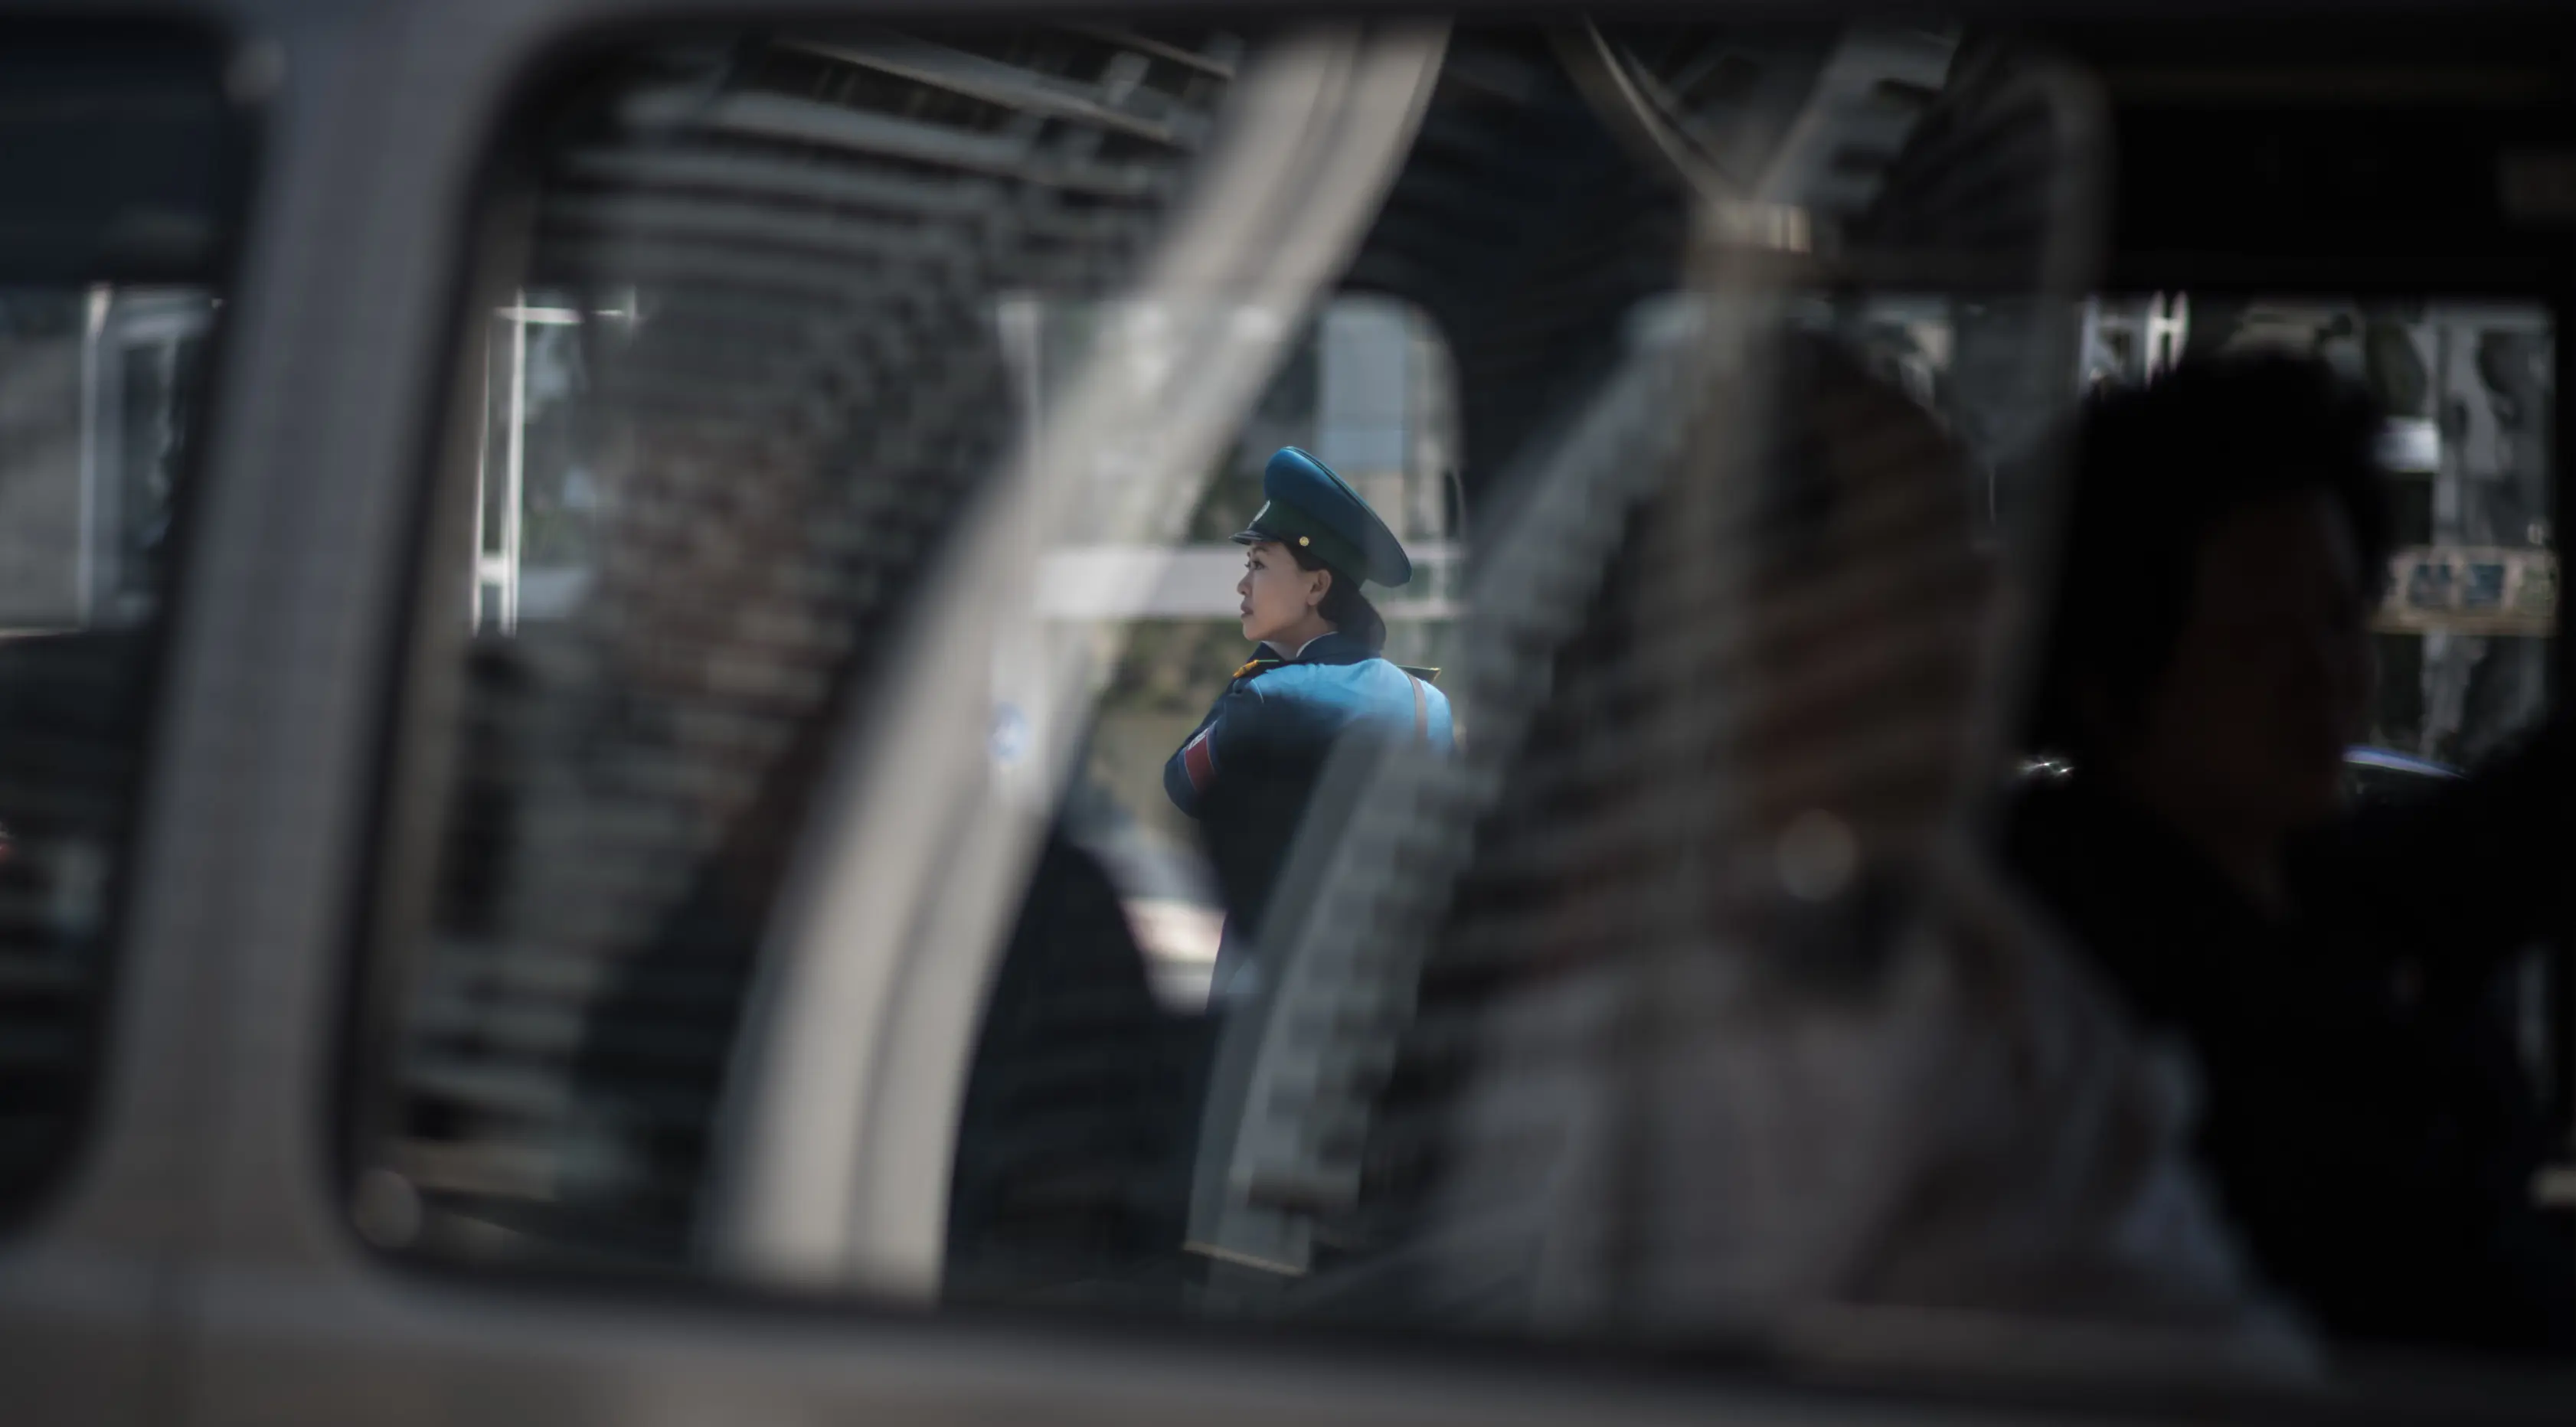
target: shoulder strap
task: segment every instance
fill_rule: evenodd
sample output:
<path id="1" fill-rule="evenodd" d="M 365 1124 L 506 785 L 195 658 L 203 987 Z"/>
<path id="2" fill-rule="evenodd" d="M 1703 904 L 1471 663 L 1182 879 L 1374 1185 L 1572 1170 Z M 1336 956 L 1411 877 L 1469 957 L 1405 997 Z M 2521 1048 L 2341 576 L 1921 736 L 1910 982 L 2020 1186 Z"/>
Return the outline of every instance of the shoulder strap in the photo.
<path id="1" fill-rule="evenodd" d="M 1407 677 L 1413 698 L 1414 712 L 1414 731 L 1418 740 L 1427 741 L 1427 704 L 1424 681 L 1408 672 Z"/>

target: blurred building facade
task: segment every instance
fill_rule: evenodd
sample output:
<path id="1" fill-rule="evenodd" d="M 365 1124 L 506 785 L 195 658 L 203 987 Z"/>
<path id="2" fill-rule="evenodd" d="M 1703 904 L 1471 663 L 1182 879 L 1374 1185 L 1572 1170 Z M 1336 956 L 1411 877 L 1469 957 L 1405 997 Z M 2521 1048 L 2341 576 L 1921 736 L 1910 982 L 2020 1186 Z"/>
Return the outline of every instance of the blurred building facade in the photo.
<path id="1" fill-rule="evenodd" d="M 2558 569 L 2549 465 L 2556 413 L 2550 314 L 2537 304 L 2422 300 L 2245 299 L 2170 292 L 2089 298 L 2079 315 L 2075 380 L 2084 386 L 2145 383 L 2184 359 L 2263 347 L 2314 354 L 2372 391 L 2391 416 L 2382 449 L 2396 542 L 2374 626 L 2379 682 L 2368 739 L 2374 745 L 2455 764 L 2474 763 L 2534 720 L 2545 706 L 2556 623 Z M 2009 306 L 1929 297 L 1872 299 L 1861 338 L 1885 374 L 1948 421 L 1981 469 L 1989 513 L 2008 519 L 2015 501 L 2014 477 L 2040 449 L 2053 417 L 2024 393 L 1986 381 L 1977 354 L 1988 338 L 2032 320 Z"/>
<path id="2" fill-rule="evenodd" d="M 152 614 L 182 445 L 201 395 L 196 383 L 216 301 L 200 288 L 98 287 L 0 290 L 0 498 L 0 633 L 138 625 Z"/>

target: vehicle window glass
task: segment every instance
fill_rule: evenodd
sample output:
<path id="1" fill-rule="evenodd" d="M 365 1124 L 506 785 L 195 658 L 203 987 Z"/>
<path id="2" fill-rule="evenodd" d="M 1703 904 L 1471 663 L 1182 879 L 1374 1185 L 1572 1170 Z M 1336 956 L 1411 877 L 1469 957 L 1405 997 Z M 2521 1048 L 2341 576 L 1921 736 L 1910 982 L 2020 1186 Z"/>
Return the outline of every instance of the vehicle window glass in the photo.
<path id="1" fill-rule="evenodd" d="M 521 112 L 482 213 L 412 645 L 347 1164 L 353 1222 L 384 1249 L 499 1266 L 669 1275 L 967 1310 L 1038 1307 L 1596 1341 L 1922 1356 L 1972 1322 L 1994 1360 L 2296 1380 L 2345 1340 L 2536 1351 L 2576 1331 L 2576 1277 L 2531 1186 L 2555 1161 L 2568 1054 L 2545 811 L 2556 796 L 2553 297 L 2215 281 L 2130 292 L 2110 176 L 2176 130 L 2097 36 L 2056 47 L 1967 25 L 1487 26 L 1401 23 L 876 28 L 706 36 L 595 53 Z M 2326 1006 L 2286 1071 L 2227 1017 Z M 2397 1169 L 2490 1110 L 2461 1174 L 2408 1181 Z M 2343 1253 L 2386 1213 L 2452 1226 L 2384 1244 L 2376 1275 Z M 2164 218 L 2222 259 L 2260 246 Z M 2333 1188 L 2341 1153 L 2385 1192 Z"/>
<path id="2" fill-rule="evenodd" d="M 0 48 L 0 492 L 0 1207 L 25 1205 L 70 1157 L 95 1070 L 148 714 L 148 677 L 179 542 L 181 496 L 202 437 L 209 358 L 222 300 L 218 274 L 242 185 L 244 109 L 224 91 L 222 52 L 199 39 L 142 29 L 117 34 L 16 25 Z"/>

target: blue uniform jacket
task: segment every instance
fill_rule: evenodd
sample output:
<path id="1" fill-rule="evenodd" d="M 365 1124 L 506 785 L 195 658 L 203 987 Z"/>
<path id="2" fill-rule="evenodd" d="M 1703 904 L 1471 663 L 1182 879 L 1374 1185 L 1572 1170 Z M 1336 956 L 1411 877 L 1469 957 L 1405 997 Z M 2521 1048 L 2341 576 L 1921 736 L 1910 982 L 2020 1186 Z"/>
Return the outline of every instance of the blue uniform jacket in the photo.
<path id="1" fill-rule="evenodd" d="M 1163 781 L 1174 804 L 1201 823 L 1228 907 L 1228 943 L 1240 942 L 1236 931 L 1258 926 L 1280 865 L 1287 853 L 1324 760 L 1338 740 L 1355 733 L 1401 740 L 1418 736 L 1432 749 L 1445 753 L 1454 745 L 1450 706 L 1444 694 L 1342 634 L 1317 637 L 1291 662 L 1265 644 L 1229 684 L 1196 730 L 1168 760 Z"/>

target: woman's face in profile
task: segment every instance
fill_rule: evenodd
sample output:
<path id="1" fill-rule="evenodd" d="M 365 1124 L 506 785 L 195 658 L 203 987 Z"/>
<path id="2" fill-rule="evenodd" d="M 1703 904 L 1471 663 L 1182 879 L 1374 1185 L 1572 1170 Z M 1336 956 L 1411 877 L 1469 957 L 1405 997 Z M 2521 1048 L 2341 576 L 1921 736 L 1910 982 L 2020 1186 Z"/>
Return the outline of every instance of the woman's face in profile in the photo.
<path id="1" fill-rule="evenodd" d="M 1279 542 L 1263 542 L 1248 547 L 1244 574 L 1237 584 L 1241 630 L 1247 641 L 1303 643 L 1296 632 L 1310 621 L 1314 607 L 1322 598 L 1324 583 L 1329 577 L 1322 571 L 1302 570 Z"/>

